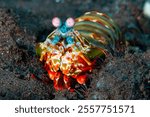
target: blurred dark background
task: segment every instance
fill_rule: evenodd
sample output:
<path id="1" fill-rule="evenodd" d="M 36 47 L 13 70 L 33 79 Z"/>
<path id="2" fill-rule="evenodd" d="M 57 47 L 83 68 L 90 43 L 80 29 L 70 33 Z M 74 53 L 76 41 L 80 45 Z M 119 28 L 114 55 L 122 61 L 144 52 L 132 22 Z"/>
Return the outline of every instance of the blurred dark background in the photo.
<path id="1" fill-rule="evenodd" d="M 150 4 L 149 0 L 0 0 L 0 99 L 150 99 L 150 29 L 150 16 L 146 15 L 145 16 L 145 12 L 150 12 L 150 10 L 145 10 L 145 4 Z M 89 84 L 88 89 L 84 92 L 80 86 L 77 88 L 78 92 L 72 92 L 64 91 L 56 92 L 53 88 L 53 82 L 49 80 L 47 74 L 43 68 L 43 65 L 39 62 L 39 58 L 35 54 L 35 47 L 38 41 L 43 41 L 50 32 L 54 30 L 51 23 L 51 19 L 56 16 L 64 20 L 69 17 L 76 18 L 84 13 L 84 12 L 94 10 L 105 13 L 111 17 L 119 26 L 122 33 L 122 38 L 125 42 L 125 54 L 120 56 L 116 56 L 112 58 L 108 58 L 109 60 L 98 69 L 95 69 L 92 74 L 88 74 L 91 79 Z"/>
<path id="2" fill-rule="evenodd" d="M 68 17 L 73 17 L 75 18 L 81 15 L 87 11 L 95 10 L 101 12 L 105 13 L 112 17 L 117 22 L 122 26 L 124 25 L 128 25 L 135 20 L 140 20 L 135 18 L 138 18 L 142 13 L 143 7 L 145 3 L 146 0 L 132 0 L 128 1 L 124 0 L 78 0 L 30 0 L 0 0 L 0 7 L 6 8 L 12 10 L 15 12 L 15 16 L 18 16 L 20 21 L 18 22 L 22 27 L 29 28 L 34 30 L 38 28 L 44 27 L 50 29 L 51 23 L 51 19 L 55 16 L 57 16 L 64 20 Z M 142 22 L 141 26 L 142 25 L 148 25 L 146 24 Z M 149 29 L 142 29 L 147 31 Z"/>

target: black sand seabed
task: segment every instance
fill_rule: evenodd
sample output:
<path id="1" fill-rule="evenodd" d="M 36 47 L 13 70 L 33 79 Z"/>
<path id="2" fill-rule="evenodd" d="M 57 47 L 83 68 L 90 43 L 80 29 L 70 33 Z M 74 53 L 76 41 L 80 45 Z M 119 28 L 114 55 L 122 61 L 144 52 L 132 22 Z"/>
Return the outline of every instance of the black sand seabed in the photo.
<path id="1" fill-rule="evenodd" d="M 125 0 L 107 0 L 103 1 L 99 0 L 85 0 L 83 3 L 82 0 L 60 0 L 60 2 L 57 2 L 54 0 L 0 0 L 0 99 L 71 99 L 140 99 L 150 99 L 150 27 L 150 20 L 144 16 L 142 11 L 145 0 L 130 0 L 130 2 Z M 49 80 L 47 74 L 42 65 L 35 54 L 35 46 L 37 42 L 44 40 L 47 35 L 54 29 L 51 24 L 51 20 L 54 16 L 58 16 L 64 20 L 68 17 L 77 17 L 81 15 L 85 12 L 95 10 L 106 13 L 114 19 L 118 24 L 123 34 L 123 37 L 126 42 L 125 53 L 124 55 L 107 58 L 106 62 L 100 66 L 100 68 L 94 70 L 89 76 L 91 80 L 86 91 L 81 91 L 80 86 L 78 89 L 81 94 L 74 92 L 72 93 L 65 90 L 65 91 L 56 92 L 53 88 L 53 82 Z"/>

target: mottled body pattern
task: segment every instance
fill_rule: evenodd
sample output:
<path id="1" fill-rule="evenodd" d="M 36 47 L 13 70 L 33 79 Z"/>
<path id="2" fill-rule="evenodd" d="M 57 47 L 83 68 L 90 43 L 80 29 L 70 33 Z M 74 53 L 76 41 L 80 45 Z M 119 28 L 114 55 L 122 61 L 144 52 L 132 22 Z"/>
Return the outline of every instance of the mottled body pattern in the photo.
<path id="1" fill-rule="evenodd" d="M 119 39 L 120 33 L 119 29 L 118 28 L 111 18 L 106 15 L 105 14 L 94 11 L 90 12 L 88 12 L 73 21 L 71 18 L 67 19 L 65 23 L 61 23 L 59 19 L 55 17 L 54 23 L 53 25 L 58 28 L 52 32 L 52 33 L 48 35 L 47 39 L 43 42 L 38 44 L 36 50 L 38 55 L 40 55 L 40 61 L 43 61 L 44 63 L 45 68 L 48 73 L 50 79 L 54 81 L 54 86 L 56 90 L 60 90 L 65 88 L 70 89 L 71 89 L 71 79 L 75 79 L 79 84 L 85 84 L 85 83 L 87 79 L 86 73 L 92 71 L 94 65 L 97 58 L 103 56 L 107 56 L 107 54 L 113 54 L 115 47 L 115 41 Z"/>

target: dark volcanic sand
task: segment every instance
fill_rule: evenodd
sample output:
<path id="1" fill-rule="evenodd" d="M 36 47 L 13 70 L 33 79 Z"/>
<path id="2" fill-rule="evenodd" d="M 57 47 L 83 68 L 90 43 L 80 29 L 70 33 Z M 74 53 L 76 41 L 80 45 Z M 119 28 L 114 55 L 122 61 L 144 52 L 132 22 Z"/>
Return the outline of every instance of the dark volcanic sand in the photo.
<path id="1" fill-rule="evenodd" d="M 0 99 L 69 99 L 150 99 L 150 30 L 150 20 L 143 15 L 142 10 L 145 0 L 133 0 L 130 2 L 119 0 L 115 1 L 111 0 L 105 0 L 104 2 L 100 2 L 100 0 L 86 0 L 83 3 L 82 0 L 61 0 L 63 1 L 58 3 L 53 0 L 43 0 L 0 0 Z M 66 90 L 57 92 L 53 89 L 53 82 L 49 80 L 47 74 L 42 65 L 35 54 L 35 47 L 36 43 L 45 39 L 48 34 L 54 29 L 51 24 L 51 19 L 55 16 L 61 17 L 63 20 L 69 17 L 77 17 L 81 15 L 86 11 L 90 11 L 91 10 L 95 10 L 106 13 L 114 19 L 118 24 L 123 34 L 122 39 L 126 41 L 125 53 L 123 55 L 119 53 L 117 56 L 112 57 L 108 57 L 104 63 L 98 68 L 93 70 L 93 72 L 89 74 L 90 80 L 87 85 L 87 89 L 83 90 L 84 87 L 80 86 L 77 87 L 77 92 L 72 93 Z"/>

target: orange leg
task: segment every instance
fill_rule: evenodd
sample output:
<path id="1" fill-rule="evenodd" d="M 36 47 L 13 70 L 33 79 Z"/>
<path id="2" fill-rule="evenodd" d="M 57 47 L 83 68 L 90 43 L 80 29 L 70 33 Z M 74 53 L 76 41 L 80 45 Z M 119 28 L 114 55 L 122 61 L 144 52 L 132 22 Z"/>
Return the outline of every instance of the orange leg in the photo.
<path id="1" fill-rule="evenodd" d="M 57 77 L 57 72 L 53 72 L 49 70 L 47 71 L 50 79 L 53 80 Z"/>
<path id="2" fill-rule="evenodd" d="M 85 75 L 79 75 L 77 78 L 77 82 L 80 84 L 85 84 L 86 80 L 87 80 L 87 76 Z"/>
<path id="3" fill-rule="evenodd" d="M 92 64 L 81 52 L 79 55 L 90 67 Z"/>
<path id="4" fill-rule="evenodd" d="M 64 75 L 63 79 L 65 84 L 65 88 L 70 89 L 70 78 L 68 76 Z"/>
<path id="5" fill-rule="evenodd" d="M 87 79 L 87 75 L 83 74 L 85 75 L 75 75 L 71 77 L 74 78 L 75 78 L 78 83 L 81 84 L 85 84 L 85 83 Z"/>

